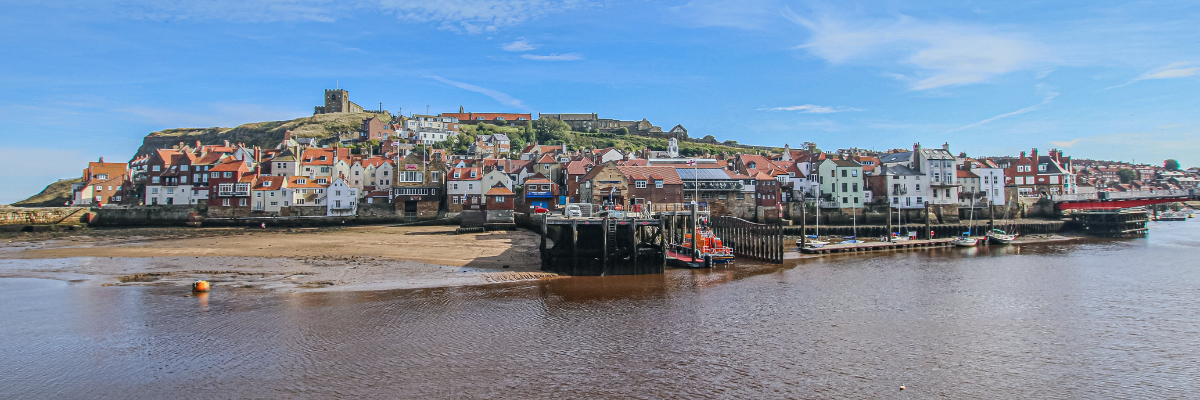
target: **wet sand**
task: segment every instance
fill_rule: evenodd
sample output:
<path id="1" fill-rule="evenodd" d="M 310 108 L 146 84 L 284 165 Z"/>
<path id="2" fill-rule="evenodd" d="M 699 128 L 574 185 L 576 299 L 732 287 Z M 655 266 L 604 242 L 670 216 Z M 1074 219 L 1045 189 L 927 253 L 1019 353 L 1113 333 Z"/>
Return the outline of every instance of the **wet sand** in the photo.
<path id="1" fill-rule="evenodd" d="M 454 226 L 412 227 L 374 226 L 356 226 L 343 228 L 268 230 L 213 228 L 189 229 L 161 228 L 83 231 L 73 235 L 45 239 L 16 237 L 0 242 L 0 277 L 59 279 L 96 285 L 165 285 L 186 286 L 198 279 L 209 279 L 217 288 L 224 286 L 259 288 L 273 290 L 375 290 L 472 285 L 550 278 L 558 275 L 538 271 L 538 235 L 527 231 L 499 232 L 456 235 Z"/>

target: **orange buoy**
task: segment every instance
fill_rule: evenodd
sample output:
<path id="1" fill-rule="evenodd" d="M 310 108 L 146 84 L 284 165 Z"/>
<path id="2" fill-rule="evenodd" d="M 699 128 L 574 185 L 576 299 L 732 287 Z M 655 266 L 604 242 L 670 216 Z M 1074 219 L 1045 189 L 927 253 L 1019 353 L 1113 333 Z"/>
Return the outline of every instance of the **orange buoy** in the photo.
<path id="1" fill-rule="evenodd" d="M 204 280 L 200 280 L 193 283 L 192 287 L 192 291 L 201 293 L 210 291 L 211 287 L 209 282 Z"/>

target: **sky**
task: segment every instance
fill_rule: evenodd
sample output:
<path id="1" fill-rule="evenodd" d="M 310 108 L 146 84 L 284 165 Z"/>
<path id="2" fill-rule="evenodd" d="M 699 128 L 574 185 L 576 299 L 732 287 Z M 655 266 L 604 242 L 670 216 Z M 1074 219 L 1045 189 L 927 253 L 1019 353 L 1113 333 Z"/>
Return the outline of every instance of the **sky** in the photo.
<path id="1" fill-rule="evenodd" d="M 309 116 L 327 88 L 347 88 L 353 101 L 371 110 L 381 104 L 391 112 L 472 112 L 597 113 L 610 119 L 647 120 L 666 129 L 682 123 L 692 136 L 776 146 L 815 142 L 824 150 L 854 147 L 879 150 L 950 144 L 951 150 L 974 156 L 1013 155 L 1035 148 L 1058 148 L 1075 157 L 1156 163 L 1172 157 L 1187 167 L 1200 163 L 1200 2 L 1026 1 L 821 1 L 379 0 L 127 0 L 107 2 L 67 0 L 48 2 L 0 0 L 0 94 L 0 204 L 21 200 L 57 179 L 78 177 L 89 160 L 130 160 L 145 134 L 166 128 L 223 126 Z"/>

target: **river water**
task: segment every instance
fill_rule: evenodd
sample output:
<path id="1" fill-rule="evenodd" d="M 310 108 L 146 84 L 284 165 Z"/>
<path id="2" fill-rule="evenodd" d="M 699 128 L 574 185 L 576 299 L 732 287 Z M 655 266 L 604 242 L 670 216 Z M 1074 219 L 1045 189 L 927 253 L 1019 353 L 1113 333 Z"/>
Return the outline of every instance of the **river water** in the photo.
<path id="1" fill-rule="evenodd" d="M 714 271 L 670 270 L 659 276 L 570 278 L 489 286 L 376 292 L 271 293 L 246 289 L 220 290 L 202 298 L 185 296 L 185 289 L 174 287 L 93 287 L 48 280 L 0 278 L 0 398 L 456 398 L 1196 398 L 1200 388 L 1200 222 L 1154 223 L 1149 238 L 1035 245 L 842 256 L 798 261 L 782 266 L 741 265 Z"/>

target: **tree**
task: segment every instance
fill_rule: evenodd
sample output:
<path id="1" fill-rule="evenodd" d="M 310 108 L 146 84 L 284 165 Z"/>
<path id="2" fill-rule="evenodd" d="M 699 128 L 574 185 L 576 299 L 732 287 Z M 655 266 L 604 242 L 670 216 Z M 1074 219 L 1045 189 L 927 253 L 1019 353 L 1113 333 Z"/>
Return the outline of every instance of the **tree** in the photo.
<path id="1" fill-rule="evenodd" d="M 538 119 L 533 125 L 537 140 L 543 143 L 549 143 L 552 141 L 561 141 L 566 139 L 568 134 L 571 130 L 569 125 L 559 120 L 551 118 Z"/>
<path id="2" fill-rule="evenodd" d="M 1168 170 L 1169 171 L 1177 171 L 1181 168 L 1177 160 L 1172 159 L 1168 159 L 1164 161 L 1164 169 Z"/>
<path id="3" fill-rule="evenodd" d="M 629 132 L 627 128 L 626 127 L 622 127 L 615 131 L 615 133 L 618 135 L 628 135 Z"/>
<path id="4" fill-rule="evenodd" d="M 1135 180 L 1138 176 L 1137 172 L 1131 169 L 1124 168 L 1119 170 L 1118 171 L 1118 176 L 1122 184 L 1127 184 Z"/>

